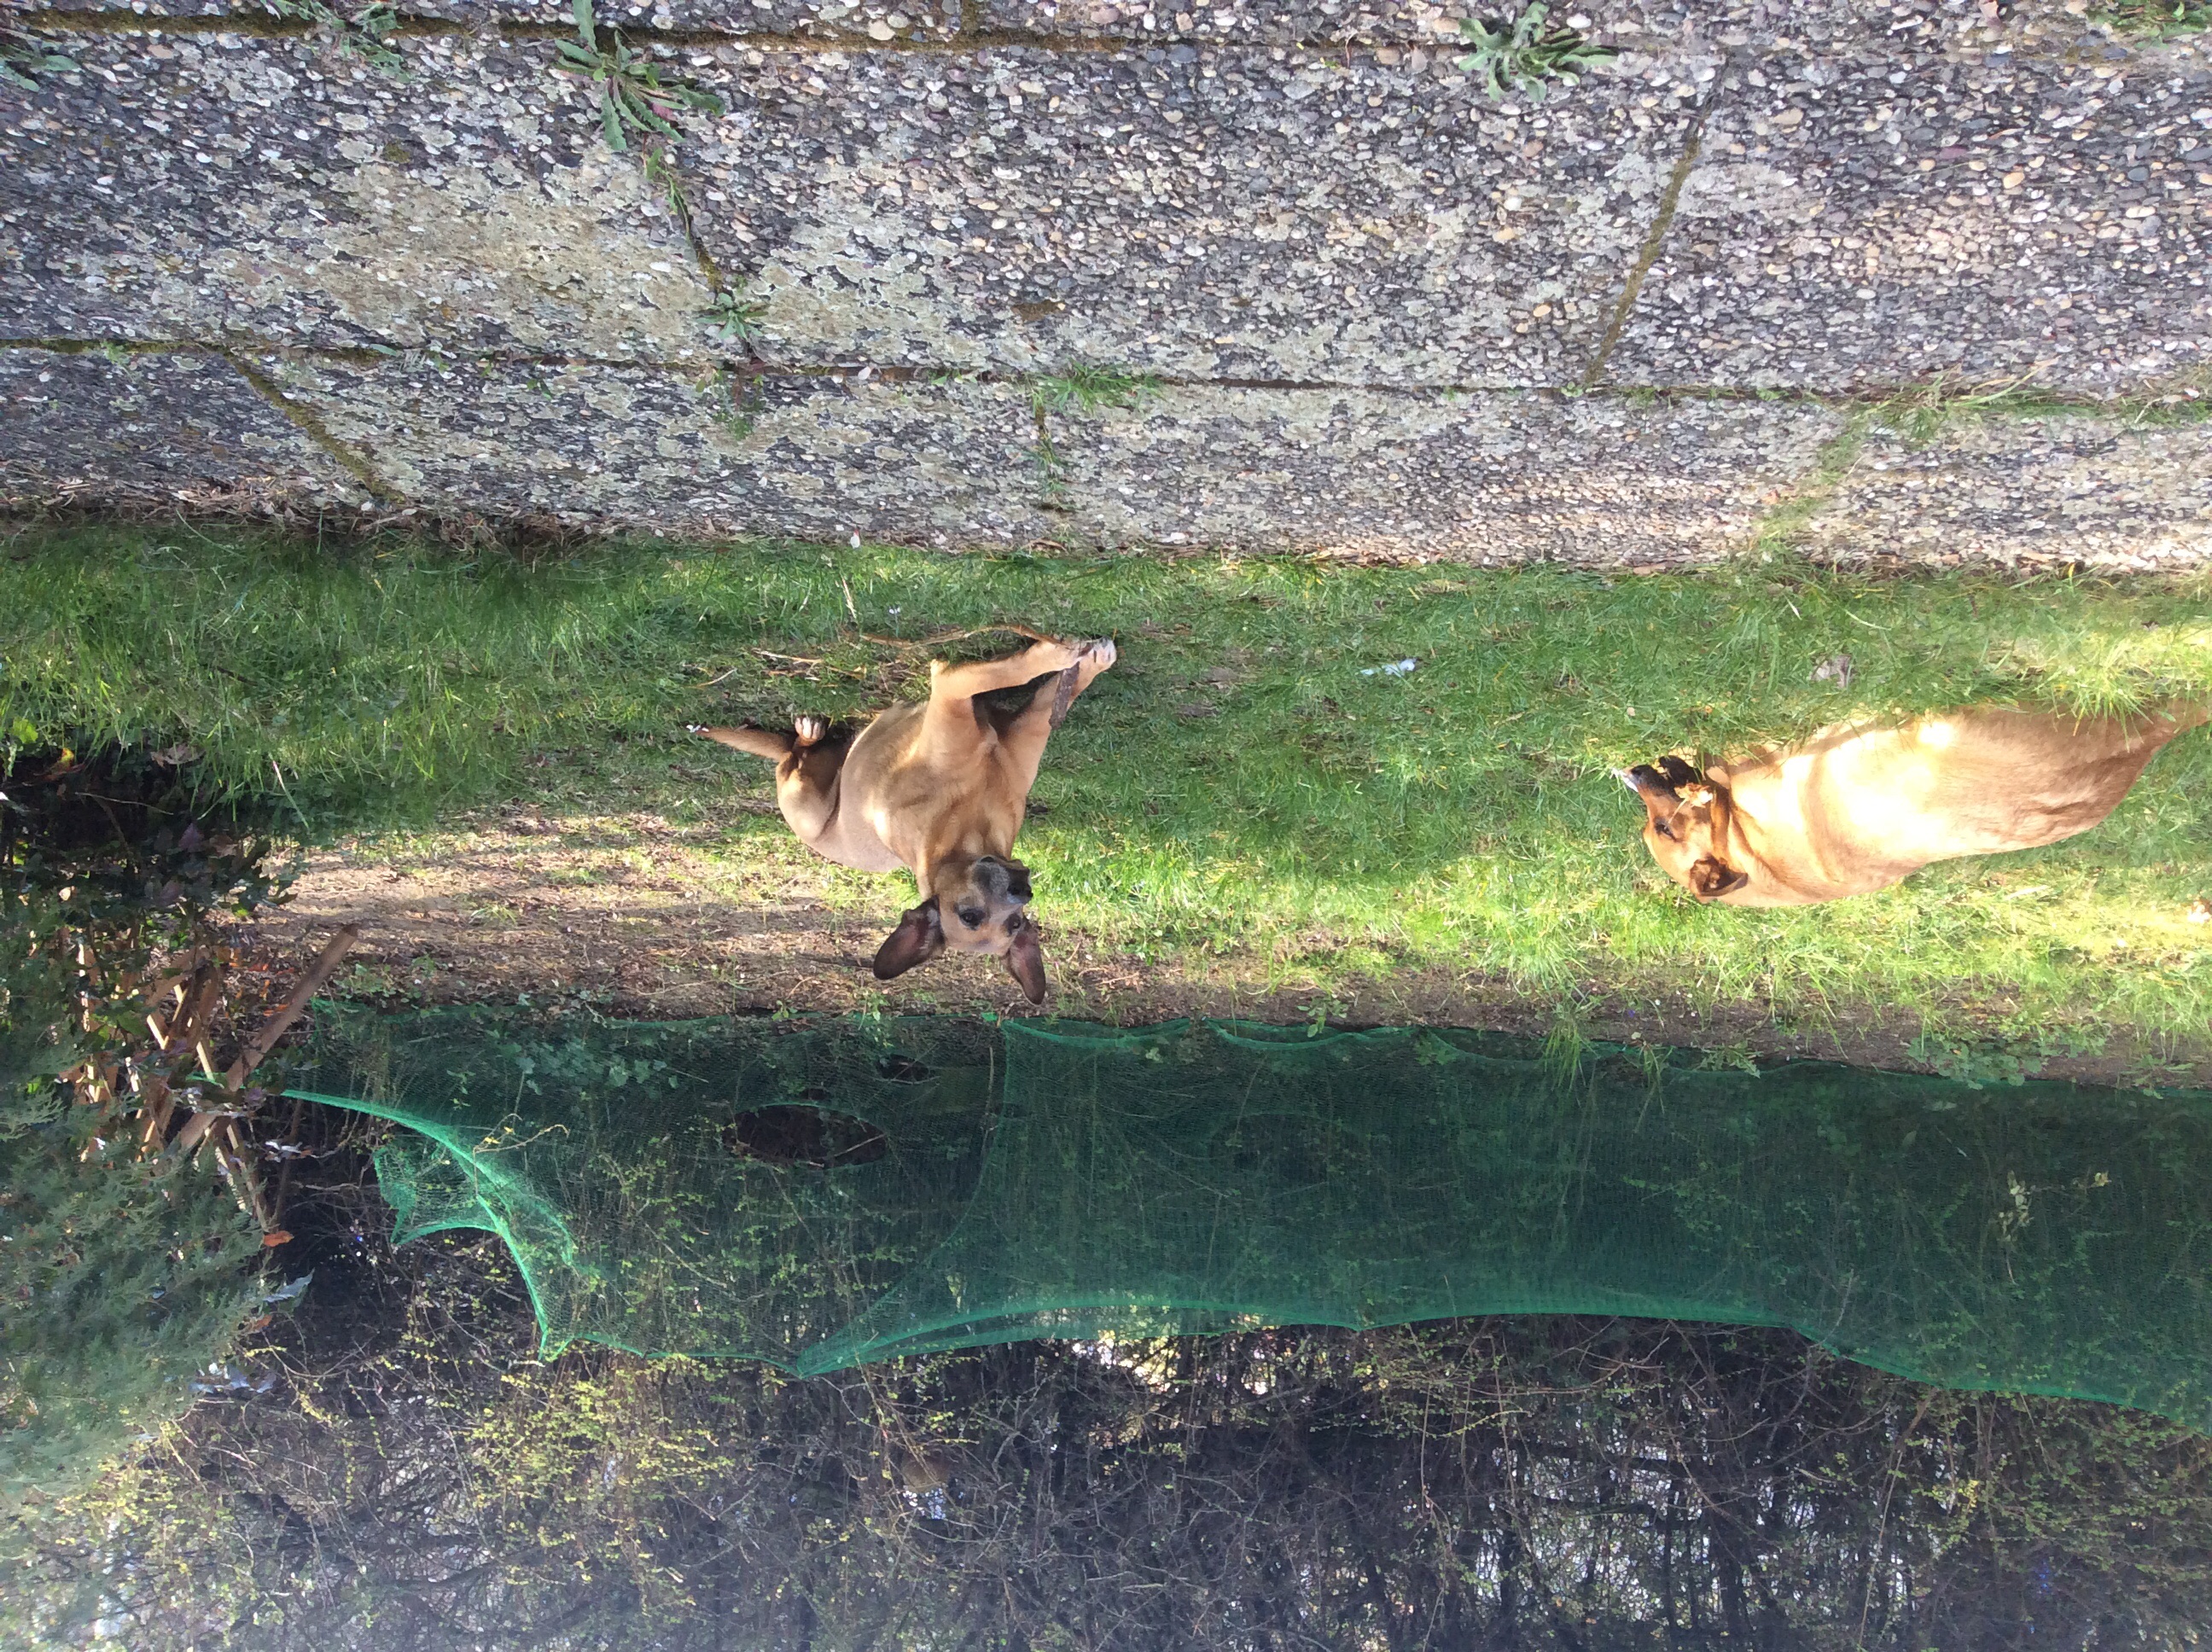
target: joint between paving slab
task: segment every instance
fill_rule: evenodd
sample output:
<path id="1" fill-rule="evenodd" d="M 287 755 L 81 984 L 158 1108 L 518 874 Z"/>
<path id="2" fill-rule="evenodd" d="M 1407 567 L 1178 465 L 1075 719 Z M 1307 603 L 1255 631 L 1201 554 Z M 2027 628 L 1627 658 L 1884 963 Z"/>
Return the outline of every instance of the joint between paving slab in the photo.
<path id="1" fill-rule="evenodd" d="M 216 351 L 256 392 L 363 486 L 374 499 L 398 502 L 403 498 L 399 492 L 385 483 L 368 460 L 336 437 L 313 409 L 289 399 L 277 384 L 231 349 Z"/>
<path id="2" fill-rule="evenodd" d="M 1745 543 L 1746 550 L 1753 555 L 1794 552 L 1805 531 L 1833 498 L 1844 478 L 1855 466 L 1881 407 L 1878 403 L 1852 407 L 1838 433 L 1821 446 L 1802 481 L 1754 523 Z"/>
<path id="3" fill-rule="evenodd" d="M 1704 126 L 1717 99 L 1726 75 L 1717 73 L 1706 94 L 1693 109 L 1682 149 L 1658 204 L 1655 218 L 1624 281 L 1622 290 L 1601 342 L 1581 382 L 1585 389 L 1599 383 L 1623 334 L 1646 276 L 1657 260 L 1675 216 L 1682 191 L 1701 152 Z"/>
<path id="4" fill-rule="evenodd" d="M 1775 404 L 1878 415 L 1889 409 L 1999 416 L 2092 416 L 2150 425 L 2212 422 L 2212 396 L 2193 387 L 2116 398 L 2031 389 L 1929 383 L 1870 386 L 1855 391 L 1603 382 L 1568 386 L 1374 383 L 1315 379 L 1145 374 L 1152 388 L 1291 393 L 1351 393 L 1404 398 L 1519 397 L 1562 404 L 1595 399 L 1655 404 Z M 365 346 L 306 346 L 234 337 L 217 342 L 169 338 L 0 336 L 0 350 L 36 350 L 66 355 L 200 354 L 240 361 L 240 352 L 304 363 L 325 362 L 373 368 L 406 364 L 417 353 Z M 1026 391 L 1054 375 L 876 363 L 779 363 L 754 357 L 706 363 L 738 380 L 955 386 L 967 383 Z M 660 374 L 689 381 L 699 372 L 698 363 L 556 353 L 424 352 L 452 367 L 470 364 L 550 370 L 597 370 Z"/>

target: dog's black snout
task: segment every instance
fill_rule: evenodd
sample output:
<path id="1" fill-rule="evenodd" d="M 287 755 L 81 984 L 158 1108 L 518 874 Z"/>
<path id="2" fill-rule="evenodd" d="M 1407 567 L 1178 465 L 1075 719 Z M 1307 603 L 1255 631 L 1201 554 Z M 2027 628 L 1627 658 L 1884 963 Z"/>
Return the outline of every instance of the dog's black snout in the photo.
<path id="1" fill-rule="evenodd" d="M 1031 888 L 1030 876 L 1025 869 L 1012 873 L 1008 879 L 1008 893 L 1012 898 L 1018 902 L 1026 902 L 1031 899 Z"/>
<path id="2" fill-rule="evenodd" d="M 1639 793 L 1647 791 L 1672 792 L 1674 788 L 1659 769 L 1649 764 L 1638 764 L 1627 771 L 1627 778 Z"/>

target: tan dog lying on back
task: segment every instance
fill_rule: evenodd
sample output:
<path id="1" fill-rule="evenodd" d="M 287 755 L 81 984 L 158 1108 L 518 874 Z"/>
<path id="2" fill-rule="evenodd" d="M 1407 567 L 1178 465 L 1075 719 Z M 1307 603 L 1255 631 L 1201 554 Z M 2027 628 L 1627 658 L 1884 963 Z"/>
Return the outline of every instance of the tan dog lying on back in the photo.
<path id="1" fill-rule="evenodd" d="M 1676 756 L 1618 774 L 1647 807 L 1644 840 L 1662 870 L 1699 899 L 1758 908 L 1811 904 L 1887 888 L 1931 860 L 2039 847 L 2089 829 L 2112 811 L 2158 750 L 2179 732 L 2207 721 L 2204 708 L 2184 705 L 2158 714 L 2078 720 L 2000 707 L 1943 712 L 1896 728 L 1843 724 L 1821 731 L 1801 746 L 1743 762 L 1711 764 L 1702 774 Z"/>
<path id="2" fill-rule="evenodd" d="M 1036 926 L 1024 910 L 1032 896 L 1027 868 L 1009 858 L 1048 737 L 1073 699 L 1117 659 L 1110 640 L 1042 641 L 1006 659 L 954 665 L 933 661 L 929 699 L 884 710 L 855 737 L 834 737 L 825 719 L 800 716 L 790 735 L 753 727 L 700 729 L 710 739 L 776 762 L 777 797 L 784 817 L 804 842 L 837 864 L 867 871 L 911 870 L 923 897 L 884 941 L 872 965 L 878 979 L 889 980 L 946 949 L 999 956 L 1032 1003 L 1045 999 L 1047 983 Z M 1011 712 L 978 703 L 977 696 L 1026 685 L 1036 689 L 1028 705 Z"/>

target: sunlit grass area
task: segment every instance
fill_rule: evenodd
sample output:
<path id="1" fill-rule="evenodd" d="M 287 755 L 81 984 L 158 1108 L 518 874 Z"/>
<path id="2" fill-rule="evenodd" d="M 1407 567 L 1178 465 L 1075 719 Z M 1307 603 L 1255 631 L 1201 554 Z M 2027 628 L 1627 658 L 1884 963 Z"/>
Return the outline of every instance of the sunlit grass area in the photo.
<path id="1" fill-rule="evenodd" d="M 2057 1053 L 2117 1029 L 2196 1039 L 2212 1021 L 2212 928 L 2187 921 L 2191 901 L 2212 890 L 2212 735 L 2177 740 L 2103 827 L 2049 850 L 1929 867 L 1895 891 L 1794 912 L 1700 908 L 1662 878 L 1638 841 L 1642 811 L 1606 771 L 1668 751 L 1735 752 L 1859 714 L 1902 714 L 1987 699 L 2100 712 L 2212 693 L 2212 612 L 2204 583 L 2013 580 L 1986 574 L 1887 580 L 1782 565 L 1613 580 L 1565 570 L 1364 569 L 1297 561 L 994 558 L 777 544 L 608 546 L 529 566 L 393 540 L 340 549 L 182 528 L 28 531 L 0 564 L 0 719 L 19 746 L 137 740 L 198 749 L 210 786 L 276 795 L 315 838 L 362 832 L 421 850 L 462 811 L 507 800 L 576 820 L 645 810 L 678 822 L 725 822 L 704 901 L 773 884 L 855 905 L 908 900 L 902 880 L 845 873 L 811 857 L 770 814 L 768 768 L 684 734 L 686 723 L 865 712 L 922 687 L 929 649 L 889 641 L 1000 623 L 1119 639 L 1122 655 L 1056 735 L 1023 840 L 1045 920 L 1155 968 L 1230 958 L 1254 977 L 1291 969 L 1325 981 L 1437 967 L 1504 976 L 1554 998 L 1622 981 L 1760 1004 L 1803 1021 L 1869 1004 L 1914 1008 Z M 1019 641 L 981 635 L 951 646 L 972 655 Z M 1815 666 L 1847 653 L 1848 686 Z"/>

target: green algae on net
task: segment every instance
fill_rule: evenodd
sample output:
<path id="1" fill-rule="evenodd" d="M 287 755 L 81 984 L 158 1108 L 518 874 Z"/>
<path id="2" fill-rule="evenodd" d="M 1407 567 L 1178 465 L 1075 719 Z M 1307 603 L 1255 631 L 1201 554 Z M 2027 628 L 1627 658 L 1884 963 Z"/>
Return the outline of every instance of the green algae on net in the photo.
<path id="1" fill-rule="evenodd" d="M 1081 1023 L 888 1017 L 550 1024 L 464 1009 L 402 1015 L 330 1011 L 295 1094 L 398 1122 L 376 1166 L 403 1240 L 457 1226 L 500 1234 L 527 1277 L 549 1354 L 580 1338 L 642 1353 L 751 1357 L 808 1374 L 917 1352 L 1036 1337 L 1123 1338 L 1280 1324 L 1371 1326 L 1480 1314 L 1595 1313 L 1792 1327 L 1848 1357 L 1942 1385 L 2103 1399 L 2212 1428 L 2212 1096 L 2123 1092 L 2047 1082 L 1982 1090 L 1939 1078 L 1805 1063 L 1758 1074 L 1686 1069 L 1611 1052 L 1565 1073 L 1481 1035 L 1428 1029 L 1328 1034 L 1247 1023 L 1184 1021 L 1133 1032 Z"/>

